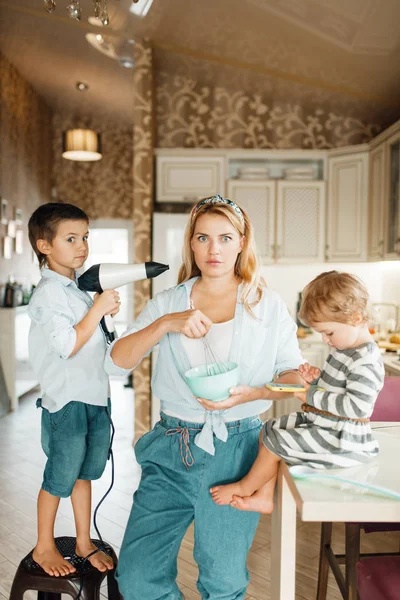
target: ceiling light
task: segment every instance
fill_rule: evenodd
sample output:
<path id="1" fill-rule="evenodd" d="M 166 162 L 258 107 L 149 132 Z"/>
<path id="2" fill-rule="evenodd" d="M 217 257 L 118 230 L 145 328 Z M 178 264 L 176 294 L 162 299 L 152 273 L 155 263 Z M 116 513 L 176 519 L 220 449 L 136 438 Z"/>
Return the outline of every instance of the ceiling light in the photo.
<path id="1" fill-rule="evenodd" d="M 89 16 L 88 19 L 89 24 L 99 27 L 103 27 L 103 24 L 100 18 L 98 17 L 93 16 Z"/>
<path id="2" fill-rule="evenodd" d="M 81 161 L 96 161 L 102 159 L 101 148 L 101 138 L 100 134 L 88 129 L 73 129 L 63 132 L 62 136 L 62 156 L 68 160 Z"/>
<path id="3" fill-rule="evenodd" d="M 94 8 L 93 6 L 94 13 L 94 17 L 99 20 L 100 20 L 101 24 L 105 26 L 109 24 L 109 20 L 107 0 L 93 0 Z M 81 21 L 82 10 L 80 4 L 80 0 L 70 0 L 70 3 L 66 7 L 67 13 L 70 18 L 76 20 Z M 56 0 L 43 0 L 44 4 L 44 8 L 47 12 L 51 13 L 55 10 L 56 6 Z"/>
<path id="4" fill-rule="evenodd" d="M 87 83 L 80 81 L 78 81 L 75 86 L 78 91 L 84 92 L 88 90 L 89 89 L 89 85 Z"/>
<path id="5" fill-rule="evenodd" d="M 126 68 L 134 68 L 134 40 L 131 39 L 127 40 L 120 40 L 112 41 L 107 36 L 103 36 L 99 34 L 87 33 L 86 36 L 87 41 L 98 51 L 113 59 L 118 61 L 120 65 Z"/>
<path id="6" fill-rule="evenodd" d="M 148 12 L 149 11 L 152 4 L 153 0 L 135 0 L 131 5 L 130 9 L 129 9 L 131 13 L 139 17 L 145 17 Z"/>

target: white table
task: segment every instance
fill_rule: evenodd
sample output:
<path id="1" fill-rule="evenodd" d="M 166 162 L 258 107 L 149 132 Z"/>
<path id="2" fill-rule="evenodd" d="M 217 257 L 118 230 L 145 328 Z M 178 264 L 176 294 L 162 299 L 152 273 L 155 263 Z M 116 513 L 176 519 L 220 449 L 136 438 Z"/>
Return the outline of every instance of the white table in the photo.
<path id="1" fill-rule="evenodd" d="M 347 486 L 343 489 L 324 484 L 323 479 L 296 480 L 291 476 L 288 466 L 282 461 L 279 469 L 278 482 L 275 494 L 275 508 L 272 519 L 271 600 L 295 600 L 296 534 L 296 509 L 303 522 L 400 522 L 400 500 L 364 492 Z M 372 423 L 376 436 L 380 444 L 380 453 L 378 458 L 366 464 L 351 470 L 358 480 L 386 487 L 400 494 L 400 423 Z M 341 470 L 342 474 L 347 476 L 349 470 Z"/>

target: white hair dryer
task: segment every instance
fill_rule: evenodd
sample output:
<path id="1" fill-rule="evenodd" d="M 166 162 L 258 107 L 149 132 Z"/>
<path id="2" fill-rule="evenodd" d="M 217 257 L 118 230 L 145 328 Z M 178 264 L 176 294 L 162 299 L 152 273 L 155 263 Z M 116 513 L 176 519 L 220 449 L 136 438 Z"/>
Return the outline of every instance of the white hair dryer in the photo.
<path id="1" fill-rule="evenodd" d="M 155 277 L 169 269 L 169 265 L 151 261 L 139 264 L 130 264 L 108 263 L 93 265 L 78 278 L 78 287 L 84 291 L 101 293 L 106 289 L 114 289 L 132 282 Z M 107 315 L 100 321 L 107 338 L 111 342 L 116 338 L 116 334 L 114 324 L 111 316 Z"/>

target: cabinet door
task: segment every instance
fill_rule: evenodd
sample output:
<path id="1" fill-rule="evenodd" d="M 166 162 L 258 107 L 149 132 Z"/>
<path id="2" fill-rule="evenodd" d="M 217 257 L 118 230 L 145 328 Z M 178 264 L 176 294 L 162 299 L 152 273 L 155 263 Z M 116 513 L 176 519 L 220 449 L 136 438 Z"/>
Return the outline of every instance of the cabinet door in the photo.
<path id="1" fill-rule="evenodd" d="M 329 187 L 326 260 L 332 262 L 362 262 L 366 260 L 367 254 L 367 222 L 368 200 L 368 152 L 360 152 L 329 158 Z"/>
<path id="2" fill-rule="evenodd" d="M 279 181 L 277 197 L 277 218 L 276 257 L 279 263 L 299 263 L 324 262 L 324 219 L 325 197 L 325 183 L 321 181 L 309 181 L 305 182 L 293 181 Z"/>
<path id="3" fill-rule="evenodd" d="M 218 193 L 222 194 L 225 186 L 225 162 L 224 157 L 184 156 L 157 156 L 156 188 L 157 202 L 195 202 L 200 198 L 212 196 Z"/>
<path id="4" fill-rule="evenodd" d="M 387 172 L 387 208 L 386 231 L 386 239 L 385 258 L 398 260 L 400 255 L 400 133 L 398 132 L 387 140 L 386 144 L 387 158 L 388 156 L 386 174 Z"/>
<path id="5" fill-rule="evenodd" d="M 382 260 L 385 252 L 384 243 L 384 232 L 386 197 L 385 185 L 386 177 L 386 167 L 385 144 L 380 145 L 370 152 L 369 167 L 369 221 L 368 244 L 368 260 Z"/>
<path id="6" fill-rule="evenodd" d="M 269 181 L 251 181 L 229 180 L 228 185 L 227 196 L 242 206 L 248 215 L 252 223 L 254 229 L 257 252 L 262 263 L 272 262 L 274 258 L 275 238 L 274 234 L 275 226 L 275 182 Z"/>

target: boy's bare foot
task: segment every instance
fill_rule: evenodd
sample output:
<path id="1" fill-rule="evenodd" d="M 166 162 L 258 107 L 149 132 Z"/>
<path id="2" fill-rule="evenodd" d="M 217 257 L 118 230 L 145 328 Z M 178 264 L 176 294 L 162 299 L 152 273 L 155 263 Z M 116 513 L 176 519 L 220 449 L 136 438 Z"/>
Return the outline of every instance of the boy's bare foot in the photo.
<path id="1" fill-rule="evenodd" d="M 243 485 L 242 485 L 240 481 L 230 484 L 217 486 L 210 488 L 210 492 L 212 496 L 213 501 L 219 505 L 226 505 L 230 504 L 234 495 L 237 495 L 242 497 L 248 495 L 248 490 L 245 490 Z"/>
<path id="2" fill-rule="evenodd" d="M 75 567 L 65 559 L 64 559 L 54 544 L 54 546 L 47 547 L 42 549 L 37 545 L 33 551 L 32 557 L 35 562 L 48 574 L 56 577 L 68 575 L 76 571 Z"/>
<path id="3" fill-rule="evenodd" d="M 113 559 L 101 550 L 91 556 L 88 560 L 92 566 L 98 569 L 99 571 L 104 572 L 108 570 L 112 570 L 114 567 Z M 90 541 L 83 543 L 76 544 L 76 555 L 83 558 L 98 548 Z"/>
<path id="4" fill-rule="evenodd" d="M 265 494 L 263 488 L 255 492 L 250 496 L 246 496 L 242 497 L 237 495 L 234 495 L 230 504 L 233 507 L 239 510 L 246 511 L 251 511 L 258 512 L 264 514 L 271 514 L 273 511 L 274 505 L 273 501 L 270 496 Z"/>

